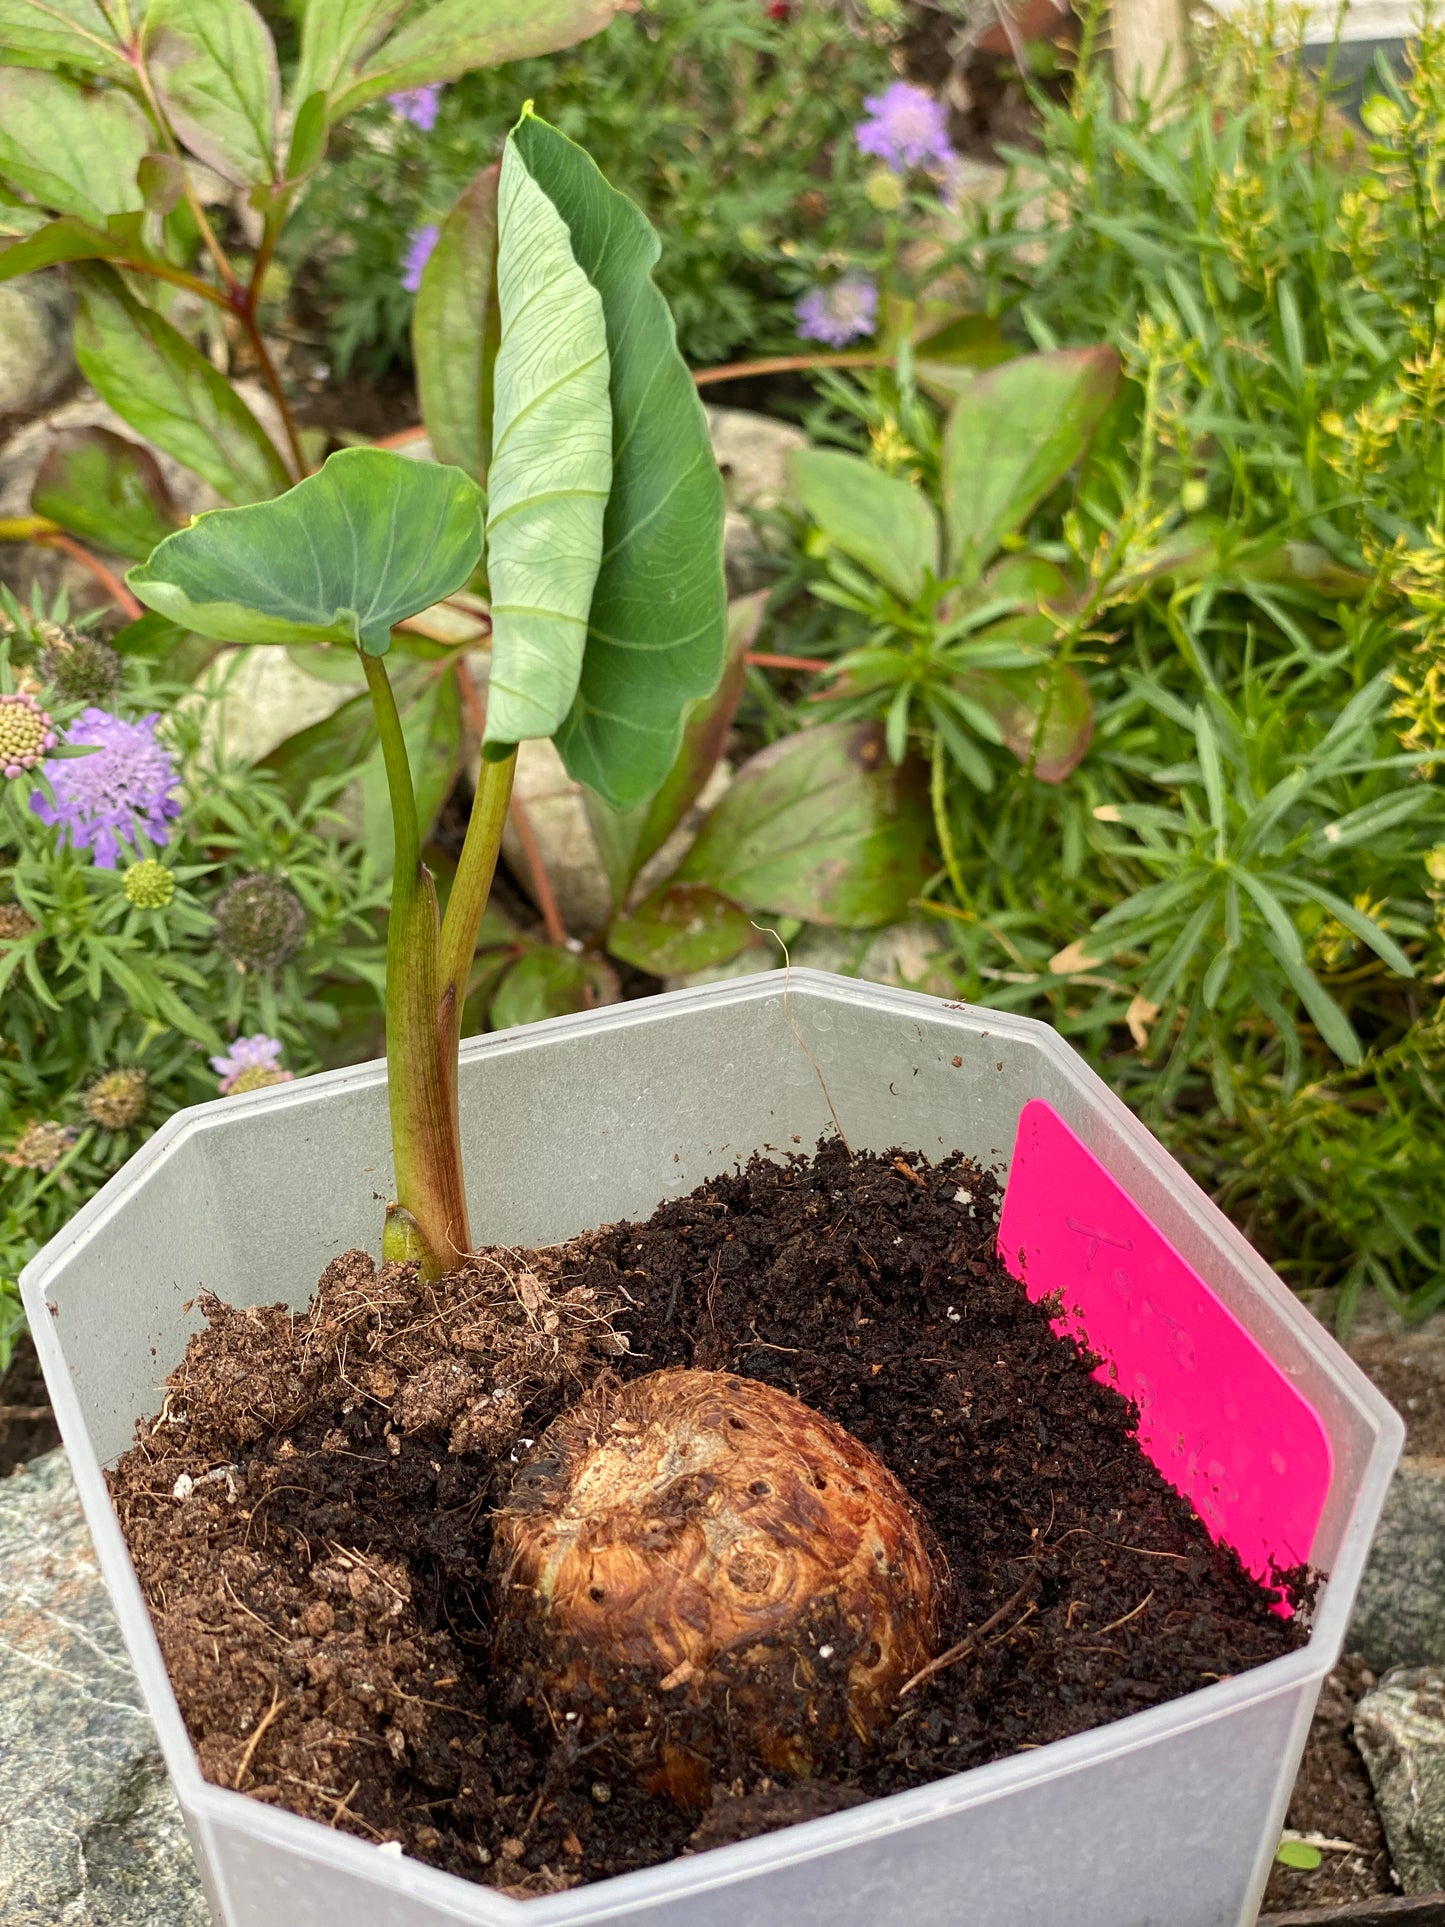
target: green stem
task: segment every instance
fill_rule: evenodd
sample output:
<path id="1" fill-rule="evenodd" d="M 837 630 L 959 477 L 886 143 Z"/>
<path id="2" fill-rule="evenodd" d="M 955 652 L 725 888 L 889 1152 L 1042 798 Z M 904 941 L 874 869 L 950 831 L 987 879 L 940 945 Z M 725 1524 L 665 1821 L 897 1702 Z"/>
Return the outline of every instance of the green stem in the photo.
<path id="1" fill-rule="evenodd" d="M 399 1224 L 389 1224 L 383 1255 L 417 1257 L 425 1277 L 439 1277 L 471 1247 L 455 1104 L 455 1034 L 439 1005 L 440 929 L 434 880 L 421 860 L 419 823 L 403 728 L 382 658 L 362 653 L 381 745 L 393 816 L 395 860 L 387 952 L 386 1026 L 388 1053 L 388 1088 Z"/>

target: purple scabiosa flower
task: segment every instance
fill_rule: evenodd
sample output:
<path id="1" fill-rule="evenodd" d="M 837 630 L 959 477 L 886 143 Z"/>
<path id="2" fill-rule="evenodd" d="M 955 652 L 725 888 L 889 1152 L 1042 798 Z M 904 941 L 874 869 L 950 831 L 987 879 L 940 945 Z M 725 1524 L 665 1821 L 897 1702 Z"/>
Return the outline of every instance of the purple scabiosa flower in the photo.
<path id="1" fill-rule="evenodd" d="M 840 347 L 853 340 L 873 333 L 876 323 L 878 298 L 876 285 L 868 277 L 856 274 L 845 276 L 827 286 L 814 289 L 799 299 L 795 306 L 798 331 L 801 337 Z"/>
<path id="2" fill-rule="evenodd" d="M 169 821 L 179 815 L 178 778 L 172 756 L 155 738 L 158 712 L 132 723 L 98 708 L 87 707 L 65 733 L 68 746 L 93 747 L 93 753 L 72 759 L 47 761 L 44 772 L 51 784 L 53 803 L 37 790 L 31 797 L 31 809 L 47 824 L 60 825 L 76 849 L 92 849 L 97 868 L 115 869 L 121 844 L 133 847 L 141 830 L 157 845 L 169 841 Z"/>
<path id="3" fill-rule="evenodd" d="M 439 236 L 439 226 L 435 223 L 427 223 L 411 234 L 402 264 L 401 286 L 407 291 L 413 293 L 418 291 L 423 271 L 437 243 Z"/>
<path id="4" fill-rule="evenodd" d="M 258 1034 L 235 1039 L 228 1054 L 211 1057 L 210 1064 L 220 1079 L 220 1094 L 227 1095 L 263 1088 L 293 1080 L 294 1072 L 280 1068 L 279 1061 L 283 1048 L 280 1040 Z"/>
<path id="5" fill-rule="evenodd" d="M 398 116 L 425 132 L 431 131 L 438 117 L 440 96 L 443 90 L 441 82 L 400 90 L 387 96 L 388 103 Z"/>
<path id="6" fill-rule="evenodd" d="M 864 98 L 868 116 L 854 130 L 860 151 L 881 159 L 896 172 L 931 163 L 943 167 L 954 158 L 947 130 L 947 112 L 944 106 L 926 91 L 905 81 L 896 81 L 881 94 Z"/>

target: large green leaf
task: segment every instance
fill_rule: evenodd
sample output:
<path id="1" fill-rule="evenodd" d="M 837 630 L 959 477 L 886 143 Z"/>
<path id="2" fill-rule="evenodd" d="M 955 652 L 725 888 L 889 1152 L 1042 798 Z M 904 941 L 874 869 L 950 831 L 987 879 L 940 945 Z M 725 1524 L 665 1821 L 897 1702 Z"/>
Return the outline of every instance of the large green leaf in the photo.
<path id="1" fill-rule="evenodd" d="M 861 458 L 839 451 L 809 448 L 795 451 L 791 460 L 793 483 L 802 507 L 835 548 L 861 564 L 907 604 L 921 595 L 928 577 L 939 571 L 939 528 L 937 515 L 921 491 L 903 480 L 889 476 Z"/>
<path id="2" fill-rule="evenodd" d="M 359 73 L 339 90 L 335 110 L 338 115 L 389 92 L 450 79 L 469 71 L 548 53 L 590 37 L 609 25 L 620 0 L 467 0 L 440 0 L 410 19 L 364 63 Z"/>
<path id="3" fill-rule="evenodd" d="M 111 269 L 95 267 L 84 270 L 83 293 L 74 329 L 75 354 L 83 373 L 103 399 L 144 437 L 186 465 L 232 502 L 256 502 L 286 488 L 290 478 L 275 446 L 228 381 L 163 317 L 134 298 Z"/>
<path id="4" fill-rule="evenodd" d="M 273 501 L 204 515 L 168 539 L 127 578 L 137 597 L 195 632 L 228 641 L 251 643 L 353 642 L 374 656 L 387 652 L 392 626 L 463 585 L 481 554 L 481 491 L 458 470 L 377 449 L 353 448 L 333 454 L 322 469 Z"/>
<path id="5" fill-rule="evenodd" d="M 459 467 L 479 480 L 485 480 L 491 457 L 494 366 L 501 332 L 496 290 L 498 166 L 482 169 L 465 189 L 442 224 L 436 245 L 424 268 L 413 312 L 412 348 L 422 416 L 436 459 Z"/>
<path id="6" fill-rule="evenodd" d="M 485 741 L 489 746 L 554 735 L 576 696 L 592 598 L 602 554 L 604 513 L 612 478 L 612 415 L 608 389 L 608 346 L 601 299 L 574 257 L 566 223 L 528 169 L 514 135 L 504 150 L 498 196 L 498 302 L 501 330 L 494 375 L 494 426 L 487 515 L 487 562 L 492 601 L 493 649 Z"/>
<path id="7" fill-rule="evenodd" d="M 507 972 L 495 994 L 488 1014 L 490 1027 L 500 1029 L 576 1012 L 617 998 L 615 975 L 603 960 L 577 954 L 560 946 L 538 945 L 529 948 Z"/>
<path id="8" fill-rule="evenodd" d="M 887 756 L 881 724 L 828 724 L 781 740 L 746 763 L 711 815 L 672 881 L 705 884 L 751 909 L 853 928 L 870 927 L 902 918 L 929 873 L 926 779 L 913 762 L 896 768 Z"/>
<path id="9" fill-rule="evenodd" d="M 721 756 L 744 687 L 747 653 L 753 646 L 769 597 L 765 589 L 733 600 L 727 610 L 727 664 L 716 692 L 693 702 L 686 713 L 681 746 L 673 766 L 654 795 L 626 811 L 616 811 L 588 788 L 583 791 L 590 827 L 609 880 L 614 906 L 622 905 L 641 866 L 661 847 L 703 790 Z"/>
<path id="10" fill-rule="evenodd" d="M 684 974 L 730 961 L 759 938 L 746 909 L 717 891 L 698 884 L 669 883 L 650 893 L 632 912 L 614 918 L 607 934 L 608 952 L 628 963 L 659 976 Z"/>
<path id="11" fill-rule="evenodd" d="M 290 96 L 298 104 L 318 92 L 330 97 L 355 63 L 365 58 L 384 38 L 409 5 L 411 0 L 305 0 L 298 65 Z"/>
<path id="12" fill-rule="evenodd" d="M 574 253 L 603 299 L 610 361 L 614 464 L 602 563 L 592 601 L 588 644 L 575 704 L 556 739 L 570 773 L 618 808 L 626 809 L 654 792 L 676 760 L 686 705 L 717 687 L 725 656 L 726 596 L 722 564 L 723 490 L 697 390 L 678 352 L 671 315 L 651 276 L 660 243 L 640 210 L 610 187 L 584 152 L 540 120 L 528 116 L 513 136 L 528 165 L 568 224 Z"/>
<path id="13" fill-rule="evenodd" d="M 275 49 L 266 26 L 248 0 L 149 0 L 143 23 L 146 59 L 167 117 L 186 148 L 224 177 L 245 186 L 275 178 L 279 83 Z"/>
<path id="14" fill-rule="evenodd" d="M 114 79 L 132 78 L 109 19 L 98 0 L 0 0 L 0 50 L 7 65 L 46 68 L 62 66 L 103 74 Z"/>
<path id="15" fill-rule="evenodd" d="M 108 215 L 142 207 L 136 172 L 154 137 L 140 107 L 121 91 L 85 89 L 50 72 L 0 67 L 0 176 L 47 208 L 102 226 Z"/>
<path id="16" fill-rule="evenodd" d="M 149 450 L 102 427 L 92 426 L 57 430 L 32 486 L 31 508 L 87 541 L 126 556 L 143 557 L 179 525 L 179 517 L 159 465 Z"/>
<path id="17" fill-rule="evenodd" d="M 1116 391 L 1120 366 L 1113 350 L 1103 346 L 1021 357 L 981 373 L 960 395 L 945 429 L 942 454 L 943 495 L 951 564 L 975 580 L 1004 537 L 1017 529 L 1081 456 Z"/>

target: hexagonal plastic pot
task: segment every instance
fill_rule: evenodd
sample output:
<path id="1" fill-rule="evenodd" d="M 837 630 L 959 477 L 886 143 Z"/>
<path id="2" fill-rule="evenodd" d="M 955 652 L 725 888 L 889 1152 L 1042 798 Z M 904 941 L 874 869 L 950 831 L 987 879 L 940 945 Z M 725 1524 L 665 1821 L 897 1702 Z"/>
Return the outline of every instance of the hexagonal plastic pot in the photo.
<path id="1" fill-rule="evenodd" d="M 377 1062 L 176 1115 L 26 1269 L 23 1294 L 100 1563 L 149 1704 L 217 1920 L 227 1927 L 573 1927 L 603 1921 L 646 1927 L 1035 1927 L 1238 1927 L 1254 1918 L 1320 1683 L 1339 1653 L 1355 1590 L 1403 1433 L 1398 1417 L 1177 1165 L 1052 1030 L 1033 1021 L 800 971 L 696 989 L 477 1039 L 462 1046 L 461 1101 L 475 1223 L 487 1242 L 543 1243 L 653 1208 L 761 1148 L 811 1146 L 835 1115 L 853 1146 L 963 1152 L 1010 1168 L 1004 1231 L 1032 1292 L 1057 1287 L 1146 1415 L 1151 1454 L 1247 1552 L 1261 1530 L 1328 1573 L 1307 1645 L 1256 1669 L 1078 1736 L 764 1837 L 548 1897 L 519 1902 L 205 1782 L 188 1738 L 102 1475 L 149 1414 L 198 1319 L 183 1308 L 203 1286 L 233 1303 L 307 1301 L 325 1264 L 344 1248 L 375 1245 L 390 1175 L 383 1065 Z"/>

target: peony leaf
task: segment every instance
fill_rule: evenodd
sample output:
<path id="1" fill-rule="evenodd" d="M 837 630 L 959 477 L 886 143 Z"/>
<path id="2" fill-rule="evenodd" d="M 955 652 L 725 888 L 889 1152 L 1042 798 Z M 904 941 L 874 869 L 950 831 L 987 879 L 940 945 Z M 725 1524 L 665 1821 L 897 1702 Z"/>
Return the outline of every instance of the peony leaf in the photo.
<path id="1" fill-rule="evenodd" d="M 179 525 L 180 519 L 158 463 L 149 450 L 97 425 L 57 430 L 32 487 L 31 508 L 88 542 L 126 556 L 143 557 Z"/>
<path id="2" fill-rule="evenodd" d="M 182 144 L 227 180 L 247 186 L 276 178 L 279 80 L 275 47 L 263 20 L 247 0 L 149 0 L 144 19 L 144 40 L 147 62 L 166 114 Z"/>
<path id="3" fill-rule="evenodd" d="M 614 918 L 607 935 L 607 949 L 623 961 L 659 976 L 683 974 L 729 961 L 759 939 L 747 910 L 712 888 L 695 884 L 669 883 L 652 892 L 633 911 Z"/>
<path id="4" fill-rule="evenodd" d="M 360 70 L 338 85 L 332 113 L 348 113 L 366 102 L 392 92 L 456 78 L 469 71 L 553 52 L 596 34 L 610 23 L 620 0 L 493 0 L 440 0 L 403 23 L 395 34 L 366 58 Z M 344 11 L 363 20 L 363 34 L 375 18 L 391 10 L 349 2 Z M 359 34 L 348 51 L 348 59 L 357 58 L 362 40 Z M 313 6 L 330 4 L 332 0 L 311 0 Z M 325 84 L 313 74 L 309 85 Z"/>
<path id="5" fill-rule="evenodd" d="M 109 79 L 126 81 L 134 79 L 114 29 L 99 0 L 0 0 L 0 43 L 7 66 L 47 69 L 62 66 L 106 75 Z"/>
<path id="6" fill-rule="evenodd" d="M 0 176 L 48 209 L 103 227 L 109 215 L 143 207 L 136 171 L 152 143 L 151 127 L 139 106 L 121 91 L 85 89 L 55 74 L 18 68 L 0 69 Z"/>

